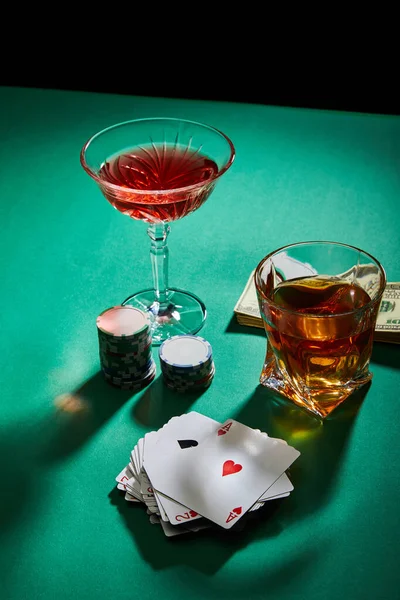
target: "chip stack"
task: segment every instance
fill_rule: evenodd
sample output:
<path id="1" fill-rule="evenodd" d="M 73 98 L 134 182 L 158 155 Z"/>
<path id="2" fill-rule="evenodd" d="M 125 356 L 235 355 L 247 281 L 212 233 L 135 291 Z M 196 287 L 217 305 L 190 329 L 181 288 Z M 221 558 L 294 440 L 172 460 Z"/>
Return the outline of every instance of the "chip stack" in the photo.
<path id="1" fill-rule="evenodd" d="M 156 366 L 152 354 L 152 341 L 149 316 L 145 313 L 134 307 L 128 305 L 124 306 L 115 306 L 104 311 L 99 315 L 96 321 L 99 341 L 99 351 L 101 368 L 105 378 L 110 384 L 123 389 L 140 390 L 149 384 L 155 378 Z"/>
<path id="2" fill-rule="evenodd" d="M 196 391 L 203 389 L 209 386 L 214 378 L 215 368 L 212 355 L 212 348 L 208 341 L 201 337 L 189 335 L 177 335 L 166 340 L 162 343 L 159 349 L 159 359 L 164 381 L 169 388 L 179 392 Z"/>

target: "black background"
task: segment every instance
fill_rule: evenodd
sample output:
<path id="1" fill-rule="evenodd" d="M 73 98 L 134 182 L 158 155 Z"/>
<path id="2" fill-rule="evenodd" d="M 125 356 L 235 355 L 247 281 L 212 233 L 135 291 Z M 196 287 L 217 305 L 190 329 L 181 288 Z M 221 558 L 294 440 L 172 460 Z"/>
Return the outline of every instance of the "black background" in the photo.
<path id="1" fill-rule="evenodd" d="M 400 115 L 400 101 L 398 91 L 394 81 L 380 76 L 373 77 L 370 73 L 368 77 L 352 81 L 344 77 L 333 78 L 329 81 L 318 78 L 309 78 L 307 82 L 303 76 L 283 83 L 275 80 L 249 80 L 243 76 L 233 74 L 231 78 L 220 79 L 197 85 L 190 81 L 168 81 L 161 78 L 151 81 L 141 76 L 138 81 L 129 82 L 117 77 L 115 81 L 105 81 L 102 76 L 86 78 L 79 75 L 45 73 L 37 71 L 33 74 L 8 77 L 3 77 L 1 81 L 2 85 L 85 91 L 93 92 L 190 99 L 223 101 L 316 109 Z"/>
<path id="2" fill-rule="evenodd" d="M 137 96 L 152 96 L 156 97 L 222 101 L 296 107 L 302 108 L 396 115 L 400 115 L 400 105 L 398 92 L 392 85 L 384 81 L 377 86 L 372 81 L 356 88 L 345 82 L 328 85 L 313 83 L 300 88 L 295 85 L 288 87 L 243 84 L 239 81 L 231 82 L 231 85 L 205 87 L 197 87 L 180 83 L 175 85 L 142 81 L 138 84 L 116 83 L 106 83 L 102 80 L 80 81 L 69 78 L 59 78 L 52 76 L 39 76 L 32 78 L 14 78 L 3 80 L 3 84 L 24 87 L 89 91 L 87 92 L 126 94 Z"/>
<path id="3" fill-rule="evenodd" d="M 364 41 L 351 50 L 338 51 L 341 41 L 339 33 L 335 38 L 334 53 L 324 51 L 315 43 L 308 56 L 299 52 L 299 44 L 285 49 L 283 44 L 275 50 L 265 46 L 262 37 L 255 46 L 243 42 L 240 46 L 230 47 L 220 41 L 203 40 L 185 50 L 185 39 L 175 43 L 163 42 L 160 47 L 152 46 L 133 37 L 131 45 L 119 48 L 119 38 L 108 38 L 105 31 L 95 32 L 95 41 L 86 39 L 88 33 L 68 30 L 62 36 L 56 27 L 45 31 L 30 29 L 30 38 L 20 35 L 17 46 L 3 42 L 0 85 L 59 89 L 163 97 L 252 103 L 270 105 L 399 115 L 400 111 L 397 50 L 389 49 L 375 39 Z"/>

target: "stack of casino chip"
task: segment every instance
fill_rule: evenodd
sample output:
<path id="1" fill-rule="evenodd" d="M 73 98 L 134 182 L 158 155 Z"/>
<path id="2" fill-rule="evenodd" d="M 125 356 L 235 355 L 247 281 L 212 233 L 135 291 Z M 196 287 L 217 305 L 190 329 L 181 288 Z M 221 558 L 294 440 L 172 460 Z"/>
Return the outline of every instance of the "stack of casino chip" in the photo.
<path id="1" fill-rule="evenodd" d="M 213 379 L 215 371 L 215 367 L 212 355 L 212 348 L 208 341 L 201 337 L 190 335 L 177 335 L 166 340 L 162 343 L 159 349 L 159 356 L 161 369 L 165 383 L 169 388 L 179 392 L 196 391 L 203 389 L 209 386 Z"/>
<path id="2" fill-rule="evenodd" d="M 99 343 L 99 351 L 101 368 L 105 378 L 110 384 L 123 389 L 140 390 L 149 384 L 155 378 L 156 366 L 152 354 L 152 342 L 149 315 L 136 308 L 128 306 L 115 306 L 104 311 L 99 315 L 96 321 Z"/>

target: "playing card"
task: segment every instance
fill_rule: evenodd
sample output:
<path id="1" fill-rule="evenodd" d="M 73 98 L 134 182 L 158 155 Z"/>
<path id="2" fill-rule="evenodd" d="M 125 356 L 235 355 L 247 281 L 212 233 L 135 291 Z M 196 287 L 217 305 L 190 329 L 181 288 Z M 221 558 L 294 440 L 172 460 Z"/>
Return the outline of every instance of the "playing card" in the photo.
<path id="1" fill-rule="evenodd" d="M 156 515 L 152 514 L 149 518 L 151 524 L 156 524 L 161 525 L 164 533 L 167 537 L 172 537 L 186 533 L 193 532 L 197 532 L 203 529 L 209 528 L 211 526 L 210 523 L 204 520 L 196 524 L 196 523 L 184 525 L 180 525 L 174 526 L 168 522 L 164 522 Z"/>
<path id="2" fill-rule="evenodd" d="M 133 474 L 128 464 L 119 474 L 118 474 L 116 478 L 115 478 L 118 484 L 118 486 L 117 484 L 118 489 L 125 490 L 126 488 L 126 484 L 128 481 L 133 475 Z"/>
<path id="3" fill-rule="evenodd" d="M 140 438 L 138 441 L 136 448 L 137 452 L 137 460 L 139 475 L 143 465 L 143 460 L 144 442 L 144 438 Z"/>
<path id="4" fill-rule="evenodd" d="M 135 497 L 128 492 L 126 492 L 125 495 L 125 500 L 131 502 L 140 502 L 140 500 Z"/>
<path id="5" fill-rule="evenodd" d="M 185 523 L 201 518 L 201 515 L 194 511 L 182 505 L 170 498 L 164 495 L 159 492 L 155 492 L 155 496 L 157 504 L 160 508 L 160 513 L 161 517 L 164 521 L 169 522 L 174 525 Z"/>
<path id="6" fill-rule="evenodd" d="M 133 450 L 133 457 L 132 457 L 135 469 L 136 477 L 139 478 L 140 468 L 138 460 L 138 444 L 136 444 Z"/>
<path id="7" fill-rule="evenodd" d="M 184 527 L 190 531 L 197 532 L 201 530 L 210 528 L 212 525 L 210 522 L 205 519 L 201 519 L 196 521 L 192 523 L 185 523 Z"/>
<path id="8" fill-rule="evenodd" d="M 157 432 L 152 432 L 147 437 L 149 442 L 146 447 L 146 436 L 143 441 L 148 456 L 153 449 L 157 452 L 162 451 L 172 442 L 175 446 L 175 437 L 182 451 L 193 447 L 213 430 L 219 423 L 194 411 L 188 414 L 173 418 L 161 429 Z M 154 490 L 155 497 L 161 517 L 165 522 L 170 521 L 174 524 L 200 519 L 201 515 Z M 268 500 L 286 496 L 294 488 L 284 473 L 271 487 L 263 498 L 259 500 L 259 508 Z M 268 437 L 267 433 L 255 430 L 263 436 Z M 147 491 L 143 490 L 143 480 L 142 483 L 141 492 L 145 495 Z M 181 433 L 185 439 L 178 439 Z M 191 439 L 184 436 L 195 437 L 195 440 Z M 278 441 L 287 444 L 282 439 Z M 146 478 L 150 486 L 149 478 Z"/>
<path id="9" fill-rule="evenodd" d="M 150 511 L 147 511 L 149 515 L 149 520 L 151 524 L 160 524 L 160 520 L 159 516 L 155 515 L 150 513 Z"/>
<path id="10" fill-rule="evenodd" d="M 138 478 L 139 473 L 138 472 L 136 468 L 135 459 L 135 451 L 136 445 L 131 452 L 130 455 L 130 459 L 129 466 L 135 477 Z"/>
<path id="11" fill-rule="evenodd" d="M 223 527 L 227 529 L 233 526 L 245 513 L 284 472 L 300 454 L 297 450 L 290 446 L 265 436 L 234 420 L 228 420 L 221 426 L 214 427 L 213 431 L 195 445 L 184 450 L 175 442 L 166 444 L 163 451 L 157 455 L 157 460 L 147 460 L 145 451 L 144 466 L 154 489 Z"/>
<path id="12" fill-rule="evenodd" d="M 143 502 L 143 498 L 140 489 L 140 482 L 133 477 L 131 477 L 125 485 L 126 489 L 126 491 Z"/>
<path id="13" fill-rule="evenodd" d="M 293 485 L 286 474 L 287 473 L 283 473 L 262 496 L 262 497 L 258 499 L 259 502 L 263 502 L 268 500 L 273 497 L 284 495 L 288 495 L 294 489 Z"/>
<path id="14" fill-rule="evenodd" d="M 161 518 L 159 522 L 163 530 L 164 534 L 168 537 L 173 537 L 177 535 L 186 534 L 190 532 L 191 531 L 183 526 L 174 526 L 169 523 L 169 522 L 162 521 Z"/>
<path id="15" fill-rule="evenodd" d="M 155 500 L 157 504 L 161 519 L 169 523 L 169 519 L 162 503 L 160 495 L 156 490 L 154 490 L 154 494 Z"/>
<path id="16" fill-rule="evenodd" d="M 264 492 L 262 496 L 249 510 L 250 511 L 258 510 L 260 508 L 264 505 L 266 501 L 275 500 L 281 498 L 287 497 L 294 488 L 286 473 L 283 473 L 266 492 Z"/>
<path id="17" fill-rule="evenodd" d="M 142 469 L 140 473 L 139 479 L 140 483 L 140 489 L 142 496 L 146 499 L 150 498 L 154 498 L 154 492 L 150 481 L 145 471 Z"/>
<path id="18" fill-rule="evenodd" d="M 250 507 L 249 512 L 251 512 L 259 509 L 263 507 L 267 501 L 277 500 L 278 499 L 286 497 L 290 495 L 290 493 L 284 493 L 286 494 L 282 494 L 275 496 L 268 497 L 266 501 L 261 502 L 257 502 L 252 506 Z"/>

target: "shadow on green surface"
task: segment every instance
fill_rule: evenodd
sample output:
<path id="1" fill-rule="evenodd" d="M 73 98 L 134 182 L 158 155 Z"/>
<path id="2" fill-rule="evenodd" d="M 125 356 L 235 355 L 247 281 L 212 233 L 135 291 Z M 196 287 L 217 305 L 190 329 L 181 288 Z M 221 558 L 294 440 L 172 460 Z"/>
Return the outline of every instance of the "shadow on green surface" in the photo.
<path id="1" fill-rule="evenodd" d="M 101 374 L 97 374 L 77 390 L 56 398 L 54 404 L 46 414 L 45 418 L 39 419 L 34 415 L 26 414 L 19 424 L 8 428 L 0 433 L 0 478 L 2 482 L 0 496 L 0 536 L 34 520 L 36 510 L 40 510 L 48 488 L 50 475 L 45 467 L 65 458 L 79 449 L 88 439 L 127 399 L 126 395 L 117 395 L 118 390 L 111 390 L 115 397 L 109 398 L 107 387 Z"/>
<path id="2" fill-rule="evenodd" d="M 0 497 L 0 536 L 25 518 L 33 518 L 36 504 L 35 499 L 44 496 L 43 488 L 47 487 L 46 471 L 42 469 L 66 458 L 77 451 L 101 426 L 133 396 L 133 392 L 111 387 L 105 381 L 102 373 L 98 372 L 77 389 L 59 396 L 54 401 L 54 406 L 43 421 L 27 415 L 21 424 L 2 432 L 0 436 L 0 478 L 2 482 Z"/>
<path id="3" fill-rule="evenodd" d="M 16 426 L 0 432 L 0 477 L 1 481 L 0 496 L 0 538 L 16 525 L 20 525 L 27 519 L 31 519 L 35 513 L 35 507 L 40 504 L 35 502 L 43 495 L 43 483 L 38 476 L 38 472 L 34 453 L 36 438 L 31 429 L 21 426 Z M 0 561 L 2 554 L 0 550 Z"/>
<path id="4" fill-rule="evenodd" d="M 43 462 L 50 463 L 61 460 L 75 452 L 117 411 L 137 392 L 112 387 L 105 381 L 102 373 L 98 372 L 76 390 L 62 395 L 55 399 L 55 410 L 42 425 L 42 440 L 40 454 L 40 458 Z"/>
<path id="5" fill-rule="evenodd" d="M 400 344 L 391 344 L 380 342 L 375 342 L 373 346 L 373 350 L 371 360 L 371 362 L 384 365 L 389 367 L 394 368 L 400 369 Z"/>
<path id="6" fill-rule="evenodd" d="M 204 389 L 199 391 L 180 393 L 169 389 L 164 383 L 162 375 L 159 375 L 149 387 L 145 389 L 142 395 L 133 406 L 132 411 L 132 419 L 140 424 L 153 429 L 161 427 L 174 416 L 182 414 L 188 411 L 191 405 L 204 393 Z"/>
<path id="7" fill-rule="evenodd" d="M 279 516 L 282 506 L 282 500 L 271 501 L 265 504 L 264 508 L 249 515 L 247 522 L 245 515 L 241 520 L 245 526 L 227 531 L 215 526 L 196 533 L 189 533 L 169 538 L 165 536 L 160 525 L 151 525 L 143 504 L 129 503 L 124 500 L 124 493 L 114 488 L 109 495 L 110 501 L 118 510 L 125 525 L 132 535 L 135 545 L 146 562 L 156 571 L 183 565 L 210 576 L 218 572 L 233 555 L 251 544 L 261 540 L 265 541 L 272 540 L 280 534 L 282 530 Z M 314 552 L 309 549 L 305 554 L 299 553 L 298 557 L 290 560 L 290 564 L 283 565 L 279 570 L 291 569 L 291 577 L 307 568 L 311 568 L 314 560 L 311 556 Z M 277 587 L 282 583 L 282 573 L 274 573 Z"/>
<path id="8" fill-rule="evenodd" d="M 259 384 L 249 402 L 233 417 L 239 421 L 251 427 L 260 429 L 272 437 L 283 439 L 302 453 L 289 470 L 289 476 L 294 486 L 294 490 L 284 503 L 282 510 L 286 521 L 296 520 L 316 511 L 329 501 L 330 493 L 335 483 L 357 414 L 372 382 L 369 382 L 336 408 L 326 420 L 321 419 Z"/>

